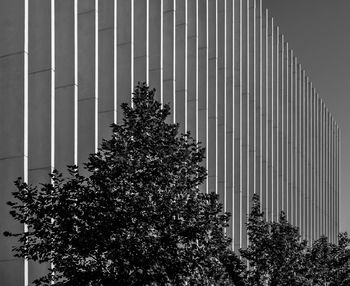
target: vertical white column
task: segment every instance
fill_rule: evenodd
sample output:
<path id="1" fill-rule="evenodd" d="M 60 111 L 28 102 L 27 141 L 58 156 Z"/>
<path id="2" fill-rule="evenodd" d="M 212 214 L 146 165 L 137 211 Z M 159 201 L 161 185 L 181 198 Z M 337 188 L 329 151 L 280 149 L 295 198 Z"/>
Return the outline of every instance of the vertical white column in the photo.
<path id="1" fill-rule="evenodd" d="M 226 1 L 226 20 L 225 24 L 226 30 L 226 55 L 225 59 L 226 71 L 226 86 L 225 109 L 225 142 L 226 146 L 225 157 L 225 205 L 224 209 L 231 213 L 231 217 L 230 224 L 227 230 L 227 234 L 233 239 L 235 234 L 233 225 L 234 219 L 234 143 L 234 99 L 235 95 L 234 84 L 234 68 L 236 52 L 234 49 L 234 5 L 233 1 Z"/>
<path id="2" fill-rule="evenodd" d="M 329 236 L 329 145 L 329 138 L 330 134 L 329 129 L 329 113 L 327 107 L 325 111 L 326 121 L 325 120 L 326 128 L 326 177 L 325 175 L 326 181 L 325 180 L 326 188 L 325 200 L 326 206 L 325 204 L 326 211 L 326 229 L 325 233 L 328 238 Z"/>
<path id="3" fill-rule="evenodd" d="M 256 42 L 256 0 L 251 0 L 249 4 L 248 19 L 248 29 L 249 34 L 248 39 L 249 43 L 248 45 L 249 47 L 247 51 L 249 59 L 248 72 L 248 102 L 248 115 L 247 113 L 248 121 L 248 137 L 247 141 L 248 145 L 248 167 L 249 165 L 247 176 L 247 213 L 246 218 L 250 211 L 250 203 L 252 196 L 256 191 L 256 119 L 257 115 L 256 108 Z"/>
<path id="4" fill-rule="evenodd" d="M 242 120 L 241 116 L 242 110 L 241 111 L 242 89 L 242 51 L 243 53 L 242 44 L 242 7 L 243 3 L 242 0 L 234 1 L 234 49 L 235 53 L 234 62 L 234 95 L 235 93 L 234 102 L 234 159 L 235 157 L 233 168 L 234 166 L 234 210 L 233 215 L 234 235 L 233 239 L 234 249 L 236 252 L 241 246 L 241 233 L 242 227 L 241 223 L 242 219 L 241 208 L 241 202 L 242 190 L 241 185 L 242 181 L 241 177 L 242 163 Z"/>
<path id="5" fill-rule="evenodd" d="M 280 177 L 279 190 L 280 194 L 279 201 L 279 210 L 285 212 L 285 191 L 286 193 L 285 184 L 285 143 L 286 139 L 285 116 L 286 118 L 285 109 L 285 54 L 284 49 L 285 47 L 284 36 L 282 33 L 280 36 L 279 52 L 280 54 L 279 56 L 280 70 L 279 74 L 280 78 L 280 85 L 279 96 L 280 102 L 279 106 L 280 110 L 280 143 L 279 147 L 280 169 Z"/>
<path id="6" fill-rule="evenodd" d="M 116 68 L 117 62 L 116 58 L 117 54 L 117 47 L 116 43 L 117 29 L 116 22 L 117 18 L 117 0 L 113 0 L 109 1 L 98 1 L 98 52 L 98 129 L 98 142 L 101 143 L 102 139 L 106 139 L 110 137 L 111 133 L 110 125 L 116 122 L 116 116 L 117 108 L 116 104 L 117 88 Z M 140 22 L 142 22 L 143 27 L 147 27 L 140 15 Z M 140 81 L 145 81 L 145 79 L 139 78 Z M 137 67 L 140 72 L 142 67 Z M 143 1 L 142 3 L 147 3 L 147 1 Z M 143 47 L 140 42 L 140 47 Z"/>
<path id="7" fill-rule="evenodd" d="M 289 191 L 289 129 L 289 116 L 290 118 L 289 109 L 289 54 L 288 43 L 284 41 L 283 50 L 284 48 L 283 62 L 284 66 L 283 70 L 284 74 L 283 73 L 284 85 L 284 94 L 283 98 L 284 102 L 283 106 L 284 112 L 284 146 L 283 150 L 284 156 L 284 180 L 283 197 L 284 195 L 283 204 L 283 208 L 288 218 L 289 216 L 289 199 L 288 195 Z"/>
<path id="8" fill-rule="evenodd" d="M 327 237 L 328 235 L 328 118 L 327 109 L 324 104 L 324 133 L 325 131 L 324 140 L 324 145 L 325 143 L 324 152 L 325 160 L 324 169 L 325 167 L 324 174 L 324 208 L 325 228 L 324 233 Z"/>
<path id="9" fill-rule="evenodd" d="M 208 56 L 208 147 L 208 188 L 209 192 L 217 192 L 218 188 L 217 187 L 218 180 L 217 182 L 217 163 L 218 165 L 217 156 L 217 84 L 218 56 L 218 51 L 217 42 L 218 38 L 217 27 L 217 23 L 218 19 L 217 14 L 217 0 L 208 0 L 208 49 L 209 47 Z"/>
<path id="10" fill-rule="evenodd" d="M 296 76 L 296 58 L 294 54 L 293 50 L 291 50 L 291 105 L 291 220 L 290 220 L 293 225 L 296 225 L 296 214 L 297 216 L 296 209 L 296 169 Z"/>
<path id="11" fill-rule="evenodd" d="M 53 170 L 54 164 L 54 151 L 55 85 L 55 14 L 55 4 L 53 0 L 49 1 L 45 0 L 34 0 L 29 2 L 29 32 L 28 37 L 29 41 L 28 72 L 28 155 L 28 183 L 35 185 L 42 183 L 49 183 L 51 178 L 47 175 Z M 35 279 L 45 274 L 49 265 L 29 262 L 28 271 L 28 278 L 30 283 Z"/>
<path id="12" fill-rule="evenodd" d="M 310 84 L 309 79 L 310 78 L 306 77 L 306 94 L 305 115 L 306 143 L 305 152 L 306 150 L 305 160 L 306 164 L 305 168 L 305 180 L 306 178 L 305 187 L 305 210 L 306 224 L 305 228 L 306 232 L 306 236 L 310 241 L 310 227 L 311 229 L 310 220 L 310 204 L 309 206 L 310 198 L 310 166 L 309 162 L 310 158 L 310 112 L 309 108 L 310 96 Z"/>
<path id="13" fill-rule="evenodd" d="M 268 29 L 269 25 L 268 20 L 268 10 L 264 10 L 262 17 L 262 66 L 261 70 L 262 72 L 262 100 L 261 131 L 262 144 L 261 149 L 262 165 L 261 169 L 262 183 L 261 197 L 262 205 L 261 203 L 262 209 L 266 215 L 267 205 L 268 179 L 268 156 L 267 158 L 268 150 L 268 93 L 269 95 L 268 86 L 268 48 L 269 44 L 268 39 Z"/>
<path id="14" fill-rule="evenodd" d="M 54 130 L 55 134 L 55 168 L 60 171 L 64 171 L 67 165 L 77 164 L 77 138 L 77 132 L 78 116 L 77 112 L 78 102 L 78 50 L 77 41 L 78 21 L 77 0 L 71 0 L 67 1 L 61 0 L 56 0 L 55 3 L 55 126 Z"/>
<path id="15" fill-rule="evenodd" d="M 79 0 L 78 3 L 78 164 L 80 165 L 87 160 L 89 154 L 97 151 L 98 139 L 98 13 L 97 0 Z"/>
<path id="16" fill-rule="evenodd" d="M 272 132 L 273 148 L 272 153 L 273 157 L 272 166 L 273 166 L 272 171 L 272 175 L 273 179 L 272 183 L 273 187 L 272 202 L 272 219 L 277 222 L 278 218 L 278 166 L 279 168 L 278 161 L 278 143 L 279 121 L 278 123 L 279 118 L 278 114 L 279 94 L 279 81 L 278 83 L 279 78 L 278 71 L 279 67 L 278 58 L 279 29 L 275 24 L 272 28 L 274 37 L 273 42 L 273 52 L 272 56 L 273 60 L 273 92 L 274 90 L 273 97 L 272 114 L 273 119 L 272 126 Z"/>
<path id="17" fill-rule="evenodd" d="M 17 177 L 21 177 L 27 182 L 28 160 L 28 1 L 18 0 L 0 1 L 0 88 L 1 92 L 0 101 L 1 108 L 0 117 L 2 123 L 0 126 L 0 135 L 2 139 L 0 142 L 0 170 L 3 177 L 0 181 L 1 198 L 0 221 L 3 230 L 7 230 L 11 232 L 19 232 L 23 231 L 23 225 L 15 222 L 9 214 L 9 209 L 5 204 L 7 201 L 12 200 L 12 193 L 15 190 L 13 182 Z M 28 285 L 28 267 L 27 262 L 22 259 L 14 258 L 11 249 L 16 240 L 1 236 L 0 239 L 0 269 L 1 283 L 7 286 Z"/>
<path id="18" fill-rule="evenodd" d="M 120 123 L 123 117 L 122 111 L 120 105 L 123 103 L 131 103 L 131 93 L 134 89 L 134 0 L 117 0 L 117 72 L 117 122 Z"/>
<path id="19" fill-rule="evenodd" d="M 332 141 L 332 145 L 331 156 L 332 160 L 330 161 L 332 162 L 331 165 L 332 172 L 331 173 L 331 240 L 334 244 L 335 240 L 335 233 L 334 224 L 335 226 L 334 219 L 334 209 L 335 211 L 334 204 L 334 192 L 335 190 L 334 185 L 335 179 L 334 181 L 335 165 L 334 158 L 335 158 L 334 154 L 335 148 L 335 122 L 333 116 L 332 117 Z"/>
<path id="20" fill-rule="evenodd" d="M 339 222 L 339 215 L 340 211 L 339 206 L 339 197 L 341 189 L 340 178 L 341 156 L 340 158 L 341 150 L 341 131 L 338 125 L 337 130 L 337 179 L 337 185 L 336 204 L 336 230 L 338 235 L 340 229 Z M 337 241 L 338 243 L 338 238 Z"/>
<path id="21" fill-rule="evenodd" d="M 326 117 L 325 116 L 325 108 L 323 100 L 322 103 L 322 234 L 325 235 L 326 233 L 326 206 L 325 208 L 326 202 L 326 186 L 325 182 L 326 178 L 326 165 L 325 167 L 326 161 L 326 145 L 325 138 L 326 132 L 325 127 L 326 129 L 325 121 Z"/>
<path id="22" fill-rule="evenodd" d="M 243 1 L 242 6 L 242 78 L 241 109 L 241 158 L 242 162 L 241 171 L 241 214 L 241 227 L 242 231 L 241 236 L 241 247 L 245 247 L 246 243 L 246 226 L 245 224 L 247 211 L 247 190 L 248 186 L 249 154 L 248 144 L 249 128 L 248 124 L 249 124 L 248 118 L 249 110 L 249 41 L 249 5 L 250 1 Z"/>
<path id="23" fill-rule="evenodd" d="M 307 163 L 306 158 L 306 77 L 305 72 L 306 71 L 302 70 L 301 79 L 302 83 L 301 86 L 301 98 L 300 102 L 301 122 L 301 229 L 300 227 L 302 238 L 306 240 L 306 182 L 306 167 Z"/>
<path id="24" fill-rule="evenodd" d="M 321 143 L 320 145 L 321 140 L 320 133 L 320 99 L 318 93 L 316 95 L 316 182 L 317 204 L 316 216 L 317 224 L 317 229 L 316 236 L 317 240 L 320 237 L 321 233 L 320 229 L 321 221 L 321 211 L 320 207 L 321 197 L 320 172 L 320 168 L 321 164 L 320 157 L 321 159 L 320 148 Z"/>
<path id="25" fill-rule="evenodd" d="M 217 7 L 218 11 L 217 14 L 217 50 L 218 57 L 217 66 L 218 70 L 217 71 L 217 183 L 217 191 L 220 201 L 225 207 L 226 203 L 226 191 L 225 193 L 226 185 L 225 177 L 226 169 L 226 97 L 227 90 L 226 83 L 227 70 L 226 59 L 226 31 L 226 0 L 218 1 Z"/>
<path id="26" fill-rule="evenodd" d="M 310 115 L 311 133 L 310 137 L 311 153 L 310 152 L 311 158 L 311 177 L 310 175 L 311 183 L 311 194 L 310 198 L 311 204 L 310 202 L 311 220 L 311 234 L 310 241 L 314 241 L 315 237 L 315 166 L 314 162 L 315 158 L 315 142 L 314 138 L 315 130 L 315 123 L 314 116 L 315 112 L 314 107 L 314 99 L 315 93 L 314 88 L 312 82 L 311 84 L 310 105 Z"/>
<path id="27" fill-rule="evenodd" d="M 298 205 L 297 209 L 298 213 L 297 218 L 298 216 L 298 220 L 297 224 L 300 230 L 302 229 L 302 204 L 303 200 L 302 196 L 303 192 L 302 185 L 302 133 L 302 111 L 301 113 L 302 107 L 302 69 L 300 64 L 298 64 L 297 67 L 297 119 L 298 139 L 297 143 L 298 153 L 298 159 L 297 170 L 298 178 L 297 183 L 298 181 L 297 188 L 298 200 L 297 205 Z"/>
<path id="28" fill-rule="evenodd" d="M 312 111 L 311 117 L 312 125 L 312 143 L 311 141 L 312 147 L 312 199 L 312 230 L 313 232 L 311 237 L 312 241 L 316 239 L 316 227 L 317 223 L 316 216 L 316 209 L 317 205 L 316 204 L 317 200 L 316 195 L 316 163 L 315 159 L 316 155 L 316 145 L 315 130 L 316 124 L 315 114 L 316 114 L 315 110 L 316 94 L 314 86 L 312 89 L 312 107 L 311 105 Z"/>
<path id="29" fill-rule="evenodd" d="M 292 104 L 293 92 L 293 82 L 292 78 L 293 74 L 293 52 L 290 50 L 288 50 L 289 61 L 288 66 L 288 189 L 287 194 L 288 198 L 287 215 L 289 222 L 293 223 L 293 210 L 292 208 L 293 204 L 292 200 L 293 190 L 293 122 Z"/>
<path id="30" fill-rule="evenodd" d="M 260 201 L 262 198 L 262 88 L 263 90 L 262 83 L 263 78 L 262 75 L 262 55 L 263 51 L 262 46 L 262 27 L 263 17 L 262 13 L 263 9 L 262 4 L 262 0 L 257 0 L 256 5 L 256 33 L 255 37 L 256 45 L 256 50 L 255 54 L 256 60 L 256 73 L 255 80 L 256 84 L 255 89 L 255 99 L 256 107 L 255 114 L 256 112 L 255 123 L 256 128 L 255 141 L 256 162 L 255 181 L 255 191 L 260 197 Z"/>
<path id="31" fill-rule="evenodd" d="M 199 142 L 202 142 L 202 146 L 206 148 L 206 157 L 204 163 L 207 170 L 208 168 L 208 102 L 208 4 L 207 0 L 203 1 L 198 1 L 198 72 L 199 70 L 198 77 L 198 138 Z M 201 188 L 202 191 L 208 193 L 208 181 L 205 181 Z"/>
<path id="32" fill-rule="evenodd" d="M 284 130 L 284 112 L 283 108 L 284 104 L 284 89 L 283 70 L 284 66 L 283 51 L 284 42 L 283 41 L 283 36 L 284 35 L 280 34 L 279 27 L 278 27 L 278 45 L 277 49 L 278 59 L 278 67 L 277 71 L 278 79 L 278 108 L 278 153 L 277 151 L 278 157 L 278 163 L 277 174 L 278 178 L 277 191 L 277 216 L 279 216 L 280 212 L 285 210 L 282 208 L 283 194 L 284 190 L 283 189 L 283 182 L 284 178 L 283 173 L 284 164 L 283 157 L 284 156 L 283 152 Z"/>
<path id="33" fill-rule="evenodd" d="M 187 129 L 187 66 L 187 4 L 187 0 L 177 0 L 176 3 L 176 41 L 175 39 L 176 47 L 176 54 L 175 75 L 176 79 L 175 86 L 176 93 L 175 98 L 175 122 L 180 124 L 179 132 L 184 133 Z"/>
<path id="34" fill-rule="evenodd" d="M 163 104 L 169 104 L 171 111 L 171 118 L 169 118 L 170 123 L 175 121 L 176 108 L 175 103 L 175 59 L 176 49 L 175 45 L 176 35 L 176 0 L 164 0 L 163 5 L 163 45 L 162 49 L 163 55 L 163 64 L 162 62 L 163 70 Z"/>
<path id="35" fill-rule="evenodd" d="M 134 44 L 133 61 L 134 65 L 133 70 L 133 86 L 136 86 L 138 82 L 146 82 L 148 85 L 149 79 L 149 0 L 134 0 L 134 10 L 133 21 L 134 19 L 133 27 L 134 29 L 133 34 L 134 38 L 133 40 Z"/>
<path id="36" fill-rule="evenodd" d="M 320 193 L 320 235 L 324 235 L 324 113 L 323 102 L 321 98 L 320 100 L 320 142 Z"/>
<path id="37" fill-rule="evenodd" d="M 274 90 L 274 86 L 273 77 L 274 73 L 273 64 L 274 64 L 273 57 L 274 29 L 273 18 L 268 18 L 268 45 L 267 68 L 268 79 L 267 86 L 267 120 L 267 163 L 268 167 L 267 172 L 266 210 L 266 217 L 268 221 L 273 219 L 272 215 L 273 205 L 272 207 L 274 189 L 273 188 L 273 108 Z"/>
<path id="38" fill-rule="evenodd" d="M 191 133 L 193 137 L 199 140 L 198 135 L 198 87 L 198 77 L 199 79 L 198 70 L 198 46 L 199 42 L 198 29 L 198 0 L 193 1 L 188 1 L 187 4 L 187 71 L 187 112 L 186 116 L 187 128 Z"/>
<path id="39" fill-rule="evenodd" d="M 151 87 L 156 89 L 156 97 L 159 101 L 163 103 L 163 0 L 148 0 L 149 10 L 149 35 L 148 39 L 149 63 L 149 84 Z"/>

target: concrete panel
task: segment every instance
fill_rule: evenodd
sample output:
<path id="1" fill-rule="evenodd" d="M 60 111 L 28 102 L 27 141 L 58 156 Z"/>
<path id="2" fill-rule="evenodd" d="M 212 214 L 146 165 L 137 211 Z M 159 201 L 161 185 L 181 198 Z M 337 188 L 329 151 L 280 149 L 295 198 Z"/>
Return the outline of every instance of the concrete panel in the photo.
<path id="1" fill-rule="evenodd" d="M 67 1 L 59 0 L 55 2 L 55 95 L 55 128 L 54 126 L 55 138 L 55 167 L 61 171 L 65 170 L 67 165 L 77 164 L 77 107 L 78 91 L 77 87 L 78 83 L 78 68 L 77 64 L 78 58 L 77 36 L 78 22 L 77 0 L 71 0 Z"/>
<path id="2" fill-rule="evenodd" d="M 54 167 L 54 115 L 55 85 L 54 81 L 55 67 L 55 49 L 54 44 L 55 36 L 54 32 L 55 26 L 55 9 L 54 1 L 40 0 L 29 1 L 29 45 L 28 68 L 29 72 L 28 85 L 28 131 L 29 135 L 28 148 L 28 183 L 35 185 L 42 183 L 50 183 L 50 178 L 48 175 Z M 45 263 L 40 265 L 34 261 L 29 261 L 28 266 L 28 280 L 31 282 L 42 273 L 46 273 L 49 265 Z"/>
<path id="3" fill-rule="evenodd" d="M 117 63 L 116 59 L 117 53 L 117 29 L 116 24 L 117 18 L 117 1 L 99 1 L 98 12 L 98 30 L 98 91 L 98 141 L 100 145 L 104 137 L 110 134 L 110 124 L 116 122 L 117 102 Z M 107 117 L 103 116 L 107 111 L 111 116 Z M 106 120 L 101 120 L 102 118 Z"/>
<path id="4" fill-rule="evenodd" d="M 112 109 L 112 111 L 108 111 L 100 112 L 99 115 L 99 124 L 100 126 L 104 126 L 104 128 L 99 129 L 99 134 L 100 138 L 99 140 L 99 144 L 101 144 L 103 138 L 107 140 L 111 138 L 112 132 L 111 124 L 113 123 L 115 113 Z"/>
<path id="5" fill-rule="evenodd" d="M 115 25 L 116 21 L 116 13 L 115 15 L 116 9 L 116 4 L 117 0 L 110 0 L 106 1 L 98 1 L 98 11 L 99 15 L 98 24 L 99 31 L 101 31 L 107 29 L 116 29 Z M 139 3 L 136 5 L 140 5 Z"/>
<path id="6" fill-rule="evenodd" d="M 59 171 L 63 171 L 66 169 L 66 165 L 72 165 L 78 163 L 75 161 L 76 153 L 75 155 L 76 150 L 75 143 L 76 139 L 75 114 L 76 99 L 74 95 L 75 91 L 75 86 L 66 86 L 68 87 L 57 88 L 55 92 L 55 108 L 56 106 L 55 115 L 55 159 L 55 166 Z"/>
<path id="7" fill-rule="evenodd" d="M 98 30 L 97 1 L 79 1 L 78 4 L 78 165 L 86 161 L 89 154 L 93 153 L 97 150 L 98 130 L 98 119 L 97 115 L 98 109 L 97 103 L 98 85 Z"/>
<path id="8" fill-rule="evenodd" d="M 51 144 L 51 134 L 53 131 L 51 127 L 52 123 L 52 80 L 51 82 L 52 70 L 29 74 L 29 127 L 29 169 L 45 167 L 48 167 L 52 165 L 51 152 L 52 147 Z"/>
<path id="9" fill-rule="evenodd" d="M 0 269 L 2 285 L 7 286 L 13 286 L 24 285 L 26 280 L 22 274 L 23 273 L 24 265 L 24 260 L 14 259 L 15 260 L 4 261 L 0 261 Z"/>
<path id="10" fill-rule="evenodd" d="M 120 123 L 123 117 L 122 111 L 120 105 L 123 103 L 127 103 L 131 104 L 131 92 L 132 94 L 131 85 L 131 72 L 132 74 L 131 62 L 132 52 L 130 44 L 124 44 L 122 45 L 118 45 L 117 58 L 117 122 Z"/>
<path id="11" fill-rule="evenodd" d="M 163 50 L 162 52 L 163 44 L 163 0 L 149 0 L 149 84 L 157 90 L 156 94 L 156 98 L 162 102 L 163 102 L 162 96 L 163 94 L 162 82 L 163 80 Z"/>
<path id="12" fill-rule="evenodd" d="M 38 263 L 30 262 L 28 268 L 28 280 L 30 283 L 39 278 L 42 277 L 48 273 L 48 270 L 50 266 L 48 263 Z"/>
<path id="13" fill-rule="evenodd" d="M 187 4 L 187 113 L 186 117 L 187 127 L 190 132 L 191 132 L 192 136 L 198 140 L 198 47 L 199 49 L 198 42 L 198 1 L 188 1 Z"/>
<path id="14" fill-rule="evenodd" d="M 8 55 L 14 55 L 19 53 L 23 53 L 24 48 L 25 44 L 24 28 L 28 23 L 26 17 L 27 12 L 25 4 L 28 1 L 18 0 L 13 0 L 9 1 L 1 1 L 0 6 L 0 40 L 1 44 L 0 49 L 0 57 Z"/>
<path id="15" fill-rule="evenodd" d="M 176 1 L 164 0 L 163 5 L 163 45 L 162 49 L 163 53 L 163 101 L 165 104 L 169 104 L 172 114 L 168 119 L 169 122 L 174 122 L 176 112 L 174 104 L 175 100 L 175 55 L 176 47 L 175 49 L 176 29 Z"/>
<path id="16" fill-rule="evenodd" d="M 2 140 L 0 140 L 0 158 L 6 158 L 10 157 L 23 156 L 24 152 L 24 137 L 23 139 L 25 116 L 24 118 L 25 102 L 25 80 L 26 76 L 24 73 L 26 55 L 23 53 L 0 58 L 0 88 L 1 92 L 0 101 L 0 116 L 1 122 L 5 122 L 7 124 L 2 124 L 0 128 L 0 133 Z"/>
<path id="17" fill-rule="evenodd" d="M 17 223 L 10 216 L 8 207 L 5 205 L 8 200 L 13 199 L 11 193 L 14 189 L 13 180 L 20 176 L 27 181 L 28 132 L 27 128 L 28 116 L 28 106 L 27 108 L 28 96 L 27 90 L 28 84 L 28 1 L 18 0 L 12 1 L 1 1 L 0 6 L 0 39 L 1 43 L 0 52 L 0 88 L 1 92 L 0 101 L 0 119 L 2 123 L 0 126 L 0 136 L 2 139 L 0 145 L 0 170 L 2 177 L 0 181 L 0 233 L 6 230 L 14 232 L 19 232 L 23 231 L 23 225 Z M 22 285 L 27 281 L 27 268 L 28 264 L 22 259 L 14 259 L 11 252 L 11 247 L 14 241 L 3 236 L 0 241 L 0 272 L 1 282 L 3 286 Z"/>
<path id="18" fill-rule="evenodd" d="M 52 69 L 51 62 L 51 18 L 51 1 L 45 0 L 30 0 L 29 3 L 29 52 L 29 73 L 36 72 L 44 70 Z"/>
<path id="19" fill-rule="evenodd" d="M 75 53 L 76 50 L 75 41 L 76 36 L 75 32 L 76 18 L 77 17 L 76 13 L 75 4 L 76 0 L 56 0 L 55 3 L 55 81 L 56 87 L 71 85 L 75 83 L 75 74 L 76 70 L 75 61 L 76 54 Z"/>
<path id="20" fill-rule="evenodd" d="M 99 112 L 103 112 L 109 110 L 115 110 L 116 95 L 115 84 L 116 77 L 114 67 L 115 46 L 114 43 L 114 31 L 112 27 L 108 29 L 102 30 L 99 31 L 99 61 L 98 72 L 99 76 L 98 93 L 99 100 L 98 101 Z M 103 124 L 99 126 L 103 129 Z M 103 17 L 99 17 L 100 20 Z"/>
<path id="21" fill-rule="evenodd" d="M 84 13 L 88 13 L 95 10 L 96 2 L 96 0 L 78 0 L 78 13 L 80 14 Z"/>
<path id="22" fill-rule="evenodd" d="M 97 138 L 96 133 L 96 112 L 97 114 L 96 105 L 97 103 L 95 98 L 89 98 L 91 99 L 79 100 L 78 104 L 78 108 L 79 112 L 78 117 L 78 161 L 79 165 L 87 161 L 88 155 L 96 152 L 97 145 L 96 138 Z"/>
<path id="23" fill-rule="evenodd" d="M 148 83 L 149 59 L 148 45 L 149 33 L 149 19 L 148 21 L 149 13 L 149 0 L 134 0 L 134 63 L 134 87 L 139 81 Z"/>
<path id="24" fill-rule="evenodd" d="M 207 1 L 199 1 L 198 4 L 198 133 L 197 137 L 199 142 L 202 142 L 202 147 L 207 147 L 207 142 L 208 138 L 207 133 L 208 119 L 207 114 L 208 108 L 208 91 L 207 87 L 208 81 L 208 36 L 207 24 L 208 26 L 207 11 Z M 203 164 L 207 169 L 208 166 L 208 148 L 206 148 L 206 157 Z M 207 184 L 207 180 L 201 187 L 201 191 L 208 192 Z"/>
<path id="25" fill-rule="evenodd" d="M 186 118 L 187 112 L 187 0 L 182 0 L 180 1 L 176 1 L 176 32 L 175 30 L 176 38 L 175 42 L 176 44 L 176 59 L 175 72 L 176 84 L 175 91 L 176 89 L 175 103 L 176 107 L 175 116 L 175 122 L 180 124 L 179 132 L 184 133 L 187 129 L 187 122 Z"/>
<path id="26" fill-rule="evenodd" d="M 79 95 L 79 100 L 83 99 L 92 98 L 96 97 L 96 79 L 97 75 L 96 64 L 96 58 L 97 54 L 96 43 L 97 38 L 96 31 L 96 10 L 91 10 L 93 11 L 78 14 L 78 73 Z M 79 1 L 79 6 L 82 2 L 84 1 Z"/>
<path id="27" fill-rule="evenodd" d="M 24 160 L 22 155 L 16 158 L 0 159 L 0 170 L 6 180 L 4 179 L 0 181 L 0 200 L 1 204 L 0 211 L 0 230 L 2 234 L 4 231 L 17 232 L 21 232 L 24 226 L 18 223 L 13 220 L 9 213 L 9 206 L 6 205 L 7 201 L 13 200 L 12 192 L 16 190 L 16 188 L 13 182 L 19 177 L 23 178 L 24 170 Z M 3 247 L 5 244 L 8 239 L 2 236 L 1 239 L 4 239 L 4 242 L 0 244 L 0 260 L 8 259 L 11 257 L 9 244 L 6 244 L 9 247 Z"/>

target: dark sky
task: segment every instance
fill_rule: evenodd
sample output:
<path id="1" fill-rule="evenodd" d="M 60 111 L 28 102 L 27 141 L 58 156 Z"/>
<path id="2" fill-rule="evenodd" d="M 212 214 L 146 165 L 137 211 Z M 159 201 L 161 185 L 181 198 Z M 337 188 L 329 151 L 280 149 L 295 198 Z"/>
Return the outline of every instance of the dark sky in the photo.
<path id="1" fill-rule="evenodd" d="M 283 33 L 304 69 L 311 80 L 341 129 L 341 172 L 340 217 L 340 230 L 350 232 L 350 149 L 350 108 L 350 0 L 263 0 L 264 6 L 268 9 Z"/>

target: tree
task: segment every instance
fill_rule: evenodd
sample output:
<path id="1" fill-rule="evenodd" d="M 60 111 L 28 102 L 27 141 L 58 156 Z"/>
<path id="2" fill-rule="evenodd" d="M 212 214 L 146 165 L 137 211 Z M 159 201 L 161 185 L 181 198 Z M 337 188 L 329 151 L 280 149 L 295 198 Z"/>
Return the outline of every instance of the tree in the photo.
<path id="1" fill-rule="evenodd" d="M 247 249 L 240 249 L 242 257 L 247 260 L 249 267 L 247 271 L 247 285 L 252 285 L 256 286 L 263 285 L 279 286 L 288 285 L 305 285 L 306 280 L 304 277 L 304 254 L 306 245 L 306 241 L 301 241 L 298 228 L 288 223 L 285 213 L 281 211 L 278 222 L 267 222 L 264 218 L 264 214 L 261 210 L 259 195 L 253 195 L 253 199 L 252 209 L 247 224 L 247 231 L 249 239 L 249 244 Z"/>
<path id="2" fill-rule="evenodd" d="M 241 256 L 249 263 L 249 269 L 247 272 L 247 285 L 257 285 L 255 286 L 263 285 L 267 282 L 269 270 L 268 254 L 269 242 L 269 227 L 268 223 L 264 220 L 264 214 L 261 210 L 260 203 L 260 199 L 258 195 L 254 194 L 252 198 L 252 208 L 248 219 L 247 226 L 247 232 L 249 239 L 249 244 L 247 249 L 240 249 Z"/>
<path id="3" fill-rule="evenodd" d="M 205 194 L 200 192 L 198 187 L 206 179 L 206 170 L 200 164 L 204 157 L 204 149 L 191 137 L 189 133 L 178 135 L 178 124 L 167 124 L 166 119 L 170 112 L 168 104 L 163 106 L 154 99 L 154 90 L 141 83 L 133 94 L 133 106 L 122 104 L 124 118 L 121 125 L 112 124 L 113 133 L 111 140 L 103 140 L 101 147 L 96 154 L 91 154 L 84 166 L 89 172 L 89 176 L 81 175 L 77 166 L 68 166 L 69 176 L 65 177 L 56 170 L 51 175 L 51 183 L 40 187 L 28 185 L 20 179 L 16 180 L 17 191 L 13 193 L 15 201 L 7 203 L 13 208 L 10 213 L 18 222 L 28 224 L 29 231 L 24 233 L 6 233 L 7 236 L 18 237 L 19 246 L 14 247 L 15 255 L 37 261 L 53 263 L 54 267 L 49 274 L 35 281 L 34 285 L 49 285 L 52 280 L 57 285 L 211 285 L 231 285 L 234 281 L 241 286 L 243 275 L 241 262 L 229 248 L 231 239 L 224 234 L 224 230 L 228 225 L 230 214 L 222 212 L 222 207 L 216 194 Z"/>
<path id="4" fill-rule="evenodd" d="M 309 247 L 307 253 L 306 252 L 307 270 L 306 276 L 313 284 L 311 285 L 325 285 L 326 282 L 330 286 L 345 286 L 350 284 L 350 239 L 347 233 L 340 233 L 338 237 L 339 239 L 338 245 L 329 242 L 327 236 L 322 236 L 317 240 L 313 242 L 312 246 Z"/>

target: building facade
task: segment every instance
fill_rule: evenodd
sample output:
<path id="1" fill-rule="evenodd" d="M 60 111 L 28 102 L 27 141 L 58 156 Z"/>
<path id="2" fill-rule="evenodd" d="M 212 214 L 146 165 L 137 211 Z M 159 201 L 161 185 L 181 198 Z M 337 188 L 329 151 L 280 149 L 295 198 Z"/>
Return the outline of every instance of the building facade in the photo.
<path id="1" fill-rule="evenodd" d="M 122 102 L 131 102 L 131 93 L 138 81 L 144 81 L 156 89 L 160 102 L 170 104 L 172 112 L 170 121 L 181 123 L 181 131 L 190 130 L 193 136 L 206 147 L 206 166 L 208 170 L 208 179 L 202 187 L 203 192 L 217 192 L 226 210 L 232 213 L 231 224 L 227 231 L 233 239 L 234 250 L 247 245 L 246 222 L 252 194 L 259 193 L 267 219 L 276 220 L 281 209 L 286 211 L 289 221 L 300 228 L 302 236 L 311 241 L 324 234 L 336 243 L 339 226 L 339 190 L 340 130 L 279 28 L 263 5 L 261 0 L 5 0 L 0 2 L 0 211 L 0 230 L 21 231 L 23 227 L 12 220 L 5 205 L 14 189 L 13 181 L 20 176 L 30 183 L 48 182 L 48 173 L 54 168 L 64 170 L 66 165 L 79 164 L 86 161 L 88 154 L 96 151 L 101 140 L 110 136 L 110 123 L 120 122 L 122 117 L 120 106 Z M 0 275 L 3 285 L 26 285 L 47 267 L 15 258 L 10 254 L 13 241 L 0 236 Z"/>

